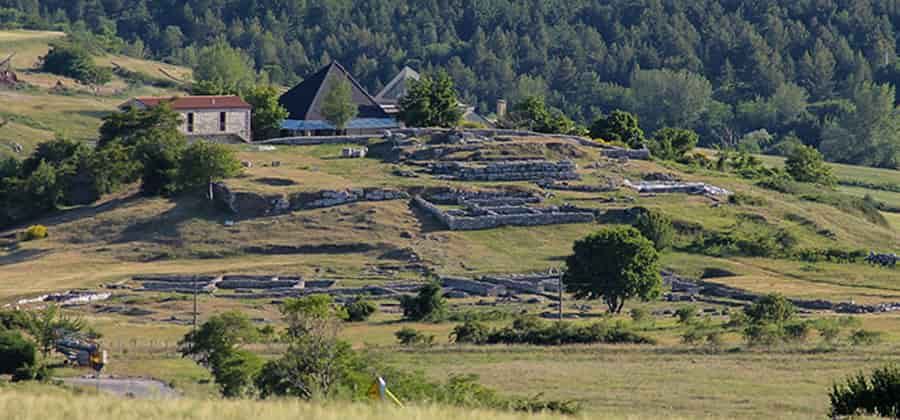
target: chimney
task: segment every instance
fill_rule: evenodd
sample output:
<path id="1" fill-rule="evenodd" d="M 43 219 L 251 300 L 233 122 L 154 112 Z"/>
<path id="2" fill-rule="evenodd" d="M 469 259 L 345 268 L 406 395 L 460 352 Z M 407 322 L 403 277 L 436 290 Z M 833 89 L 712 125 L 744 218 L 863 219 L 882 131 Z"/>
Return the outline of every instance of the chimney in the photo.
<path id="1" fill-rule="evenodd" d="M 507 111 L 507 101 L 504 99 L 500 99 L 497 101 L 496 110 L 496 116 L 497 120 L 502 120 L 505 118 Z"/>

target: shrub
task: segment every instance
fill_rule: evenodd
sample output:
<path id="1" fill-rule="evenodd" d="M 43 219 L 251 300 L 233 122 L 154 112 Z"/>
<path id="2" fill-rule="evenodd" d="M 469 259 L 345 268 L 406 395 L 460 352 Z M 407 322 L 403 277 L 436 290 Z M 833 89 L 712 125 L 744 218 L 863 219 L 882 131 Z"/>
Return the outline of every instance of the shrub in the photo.
<path id="1" fill-rule="evenodd" d="M 687 305 L 689 306 L 684 306 L 676 310 L 676 315 L 678 318 L 678 322 L 683 325 L 688 325 L 695 321 L 698 315 L 698 308 L 693 305 Z"/>
<path id="2" fill-rule="evenodd" d="M 455 327 L 450 337 L 456 344 L 482 344 L 486 342 L 490 333 L 488 327 L 481 323 L 476 321 L 468 321 Z"/>
<path id="3" fill-rule="evenodd" d="M 656 131 L 648 146 L 654 157 L 666 160 L 676 160 L 682 158 L 695 147 L 699 139 L 697 133 L 691 130 L 666 127 Z"/>
<path id="4" fill-rule="evenodd" d="M 778 172 L 763 178 L 757 182 L 757 186 L 787 194 L 795 194 L 799 193 L 800 189 L 796 182 L 789 176 L 781 172 Z"/>
<path id="5" fill-rule="evenodd" d="M 812 329 L 808 323 L 804 322 L 789 324 L 784 327 L 786 341 L 798 343 L 803 343 L 808 339 Z"/>
<path id="6" fill-rule="evenodd" d="M 43 58 L 42 70 L 47 72 L 64 76 L 71 77 L 83 83 L 100 85 L 110 82 L 112 75 L 112 71 L 108 68 L 101 68 L 96 65 L 87 50 L 76 45 L 65 44 L 53 45 L 49 52 Z"/>
<path id="7" fill-rule="evenodd" d="M 704 336 L 704 332 L 699 328 L 692 328 L 684 332 L 682 336 L 682 342 L 687 345 L 695 345 L 699 343 L 703 340 Z"/>
<path id="8" fill-rule="evenodd" d="M 749 206 L 762 206 L 766 204 L 766 200 L 760 197 L 745 193 L 738 192 L 729 196 L 729 203 L 734 205 Z"/>
<path id="9" fill-rule="evenodd" d="M 895 418 L 900 416 L 900 366 L 888 366 L 877 369 L 868 377 L 862 373 L 850 378 L 843 385 L 835 384 L 830 394 L 831 408 L 832 417 L 849 416 L 861 414 Z"/>
<path id="10" fill-rule="evenodd" d="M 745 308 L 745 313 L 751 323 L 773 323 L 781 325 L 789 321 L 793 318 L 795 311 L 794 305 L 782 295 L 778 294 L 770 294 L 760 298 L 752 305 Z"/>
<path id="11" fill-rule="evenodd" d="M 748 344 L 752 346 L 760 345 L 765 346 L 771 346 L 783 342 L 785 337 L 785 329 L 783 326 L 771 323 L 760 323 L 756 324 L 751 324 L 745 327 L 743 334 Z"/>
<path id="12" fill-rule="evenodd" d="M 348 321 L 353 322 L 362 322 L 366 320 L 377 311 L 376 305 L 366 300 L 359 299 L 346 304 L 344 308 L 348 316 Z"/>
<path id="13" fill-rule="evenodd" d="M 0 374 L 7 374 L 14 375 L 21 369 L 30 367 L 35 365 L 37 354 L 36 348 L 34 344 L 23 337 L 19 332 L 13 331 L 0 331 Z"/>
<path id="14" fill-rule="evenodd" d="M 684 156 L 678 160 L 678 162 L 692 167 L 706 169 L 712 169 L 715 165 L 713 160 L 708 157 L 704 154 L 700 153 L 693 153 Z"/>
<path id="15" fill-rule="evenodd" d="M 35 240 L 44 239 L 48 237 L 48 228 L 43 225 L 32 225 L 25 230 L 21 235 L 21 241 L 30 241 Z"/>
<path id="16" fill-rule="evenodd" d="M 835 344 L 839 339 L 842 329 L 840 321 L 835 319 L 820 319 L 815 322 L 815 328 L 824 342 L 828 344 Z"/>
<path id="17" fill-rule="evenodd" d="M 240 173 L 242 167 L 233 150 L 224 145 L 202 141 L 189 144 L 183 151 L 180 157 L 178 173 L 180 187 L 186 189 L 197 189 L 207 187 L 210 183 L 234 176 Z"/>
<path id="18" fill-rule="evenodd" d="M 630 316 L 632 320 L 636 323 L 642 323 L 650 319 L 651 317 L 650 313 L 646 309 L 638 308 L 633 308 L 630 312 Z"/>
<path id="19" fill-rule="evenodd" d="M 866 251 L 862 250 L 851 250 L 851 251 L 833 248 L 826 249 L 804 249 L 796 252 L 795 256 L 802 261 L 813 263 L 818 262 L 830 262 L 844 264 L 856 263 L 864 260 L 867 255 Z"/>
<path id="20" fill-rule="evenodd" d="M 34 365 L 25 365 L 19 368 L 13 373 L 11 378 L 13 382 L 36 380 L 37 381 L 45 381 L 49 379 L 51 373 L 49 368 L 44 364 L 39 363 Z"/>
<path id="21" fill-rule="evenodd" d="M 590 136 L 595 139 L 602 139 L 608 141 L 624 142 L 632 148 L 641 148 L 645 142 L 643 130 L 639 127 L 638 118 L 633 114 L 619 110 L 615 110 L 607 117 L 601 117 L 594 121 L 590 128 Z"/>
<path id="22" fill-rule="evenodd" d="M 880 343 L 882 339 L 883 334 L 880 332 L 860 329 L 854 331 L 849 338 L 851 344 L 855 346 L 861 346 L 874 345 Z"/>
<path id="23" fill-rule="evenodd" d="M 648 211 L 640 214 L 635 222 L 635 226 L 642 235 L 653 242 L 655 247 L 659 252 L 669 247 L 674 236 L 674 230 L 672 222 L 670 218 L 663 214 L 655 211 Z"/>
<path id="24" fill-rule="evenodd" d="M 773 257 L 790 255 L 797 242 L 797 238 L 793 234 L 786 230 L 751 220 L 744 220 L 723 231 L 704 232 L 694 240 L 690 247 L 693 251 L 707 255 L 720 257 L 733 256 L 764 257 Z"/>
<path id="25" fill-rule="evenodd" d="M 434 283 L 429 283 L 422 287 L 416 296 L 402 296 L 400 302 L 405 318 L 416 321 L 422 321 L 439 322 L 446 319 L 446 301 L 442 294 L 442 290 L 440 286 Z"/>
<path id="26" fill-rule="evenodd" d="M 834 185 L 836 180 L 829 166 L 827 166 L 820 152 L 813 148 L 805 145 L 797 145 L 790 150 L 785 165 L 785 170 L 795 181 L 821 184 L 826 185 Z"/>
<path id="27" fill-rule="evenodd" d="M 703 323 L 694 323 L 693 326 L 682 334 L 682 342 L 687 345 L 697 346 L 698 345 L 705 345 L 713 349 L 720 349 L 723 345 L 723 331 L 720 327 L 713 326 L 708 320 Z"/>
<path id="28" fill-rule="evenodd" d="M 401 345 L 408 346 L 430 346 L 434 344 L 435 336 L 425 334 L 412 328 L 404 327 L 404 328 L 395 332 L 395 335 Z"/>

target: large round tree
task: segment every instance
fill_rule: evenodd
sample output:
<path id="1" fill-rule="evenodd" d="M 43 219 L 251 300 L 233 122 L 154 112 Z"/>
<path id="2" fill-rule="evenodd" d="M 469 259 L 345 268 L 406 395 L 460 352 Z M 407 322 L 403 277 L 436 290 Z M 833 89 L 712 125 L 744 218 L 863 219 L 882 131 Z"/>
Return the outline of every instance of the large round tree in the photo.
<path id="1" fill-rule="evenodd" d="M 567 258 L 567 270 L 564 276 L 565 288 L 579 299 L 603 299 L 612 313 L 621 313 L 625 300 L 639 298 L 646 301 L 658 297 L 661 292 L 662 281 L 658 265 L 659 255 L 653 243 L 632 227 L 615 227 L 605 229 L 575 242 L 572 255 Z"/>

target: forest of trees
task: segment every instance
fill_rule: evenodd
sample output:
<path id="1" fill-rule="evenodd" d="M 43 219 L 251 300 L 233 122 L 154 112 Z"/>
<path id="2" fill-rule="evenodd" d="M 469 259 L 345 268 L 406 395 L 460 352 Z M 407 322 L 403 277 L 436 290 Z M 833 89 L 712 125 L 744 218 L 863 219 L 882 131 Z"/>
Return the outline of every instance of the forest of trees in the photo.
<path id="1" fill-rule="evenodd" d="M 766 150 L 783 141 L 800 141 L 818 148 L 831 160 L 896 168 L 900 160 L 895 88 L 900 78 L 895 27 L 900 23 L 900 0 L 286 0 L 0 0 L 0 27 L 54 28 L 94 34 L 90 38 L 105 49 L 194 67 L 201 49 L 221 39 L 242 50 L 266 80 L 287 86 L 337 58 L 370 90 L 377 91 L 406 64 L 428 73 L 442 68 L 451 75 L 463 101 L 476 105 L 481 113 L 489 115 L 500 97 L 516 102 L 538 95 L 583 127 L 618 108 L 636 113 L 648 134 L 664 127 L 690 128 L 700 133 L 700 144 Z"/>

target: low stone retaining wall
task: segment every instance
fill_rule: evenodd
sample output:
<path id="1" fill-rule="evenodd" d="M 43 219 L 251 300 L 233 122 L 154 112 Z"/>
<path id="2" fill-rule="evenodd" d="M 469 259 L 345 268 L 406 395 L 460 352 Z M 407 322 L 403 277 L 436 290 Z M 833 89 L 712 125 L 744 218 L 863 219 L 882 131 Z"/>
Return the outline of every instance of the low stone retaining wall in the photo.
<path id="1" fill-rule="evenodd" d="M 409 195 L 406 192 L 392 189 L 368 188 L 361 188 L 357 189 L 337 190 L 325 190 L 314 193 L 300 193 L 296 194 L 291 197 L 291 210 L 323 208 L 359 202 L 372 202 L 387 201 L 409 199 Z"/>
<path id="2" fill-rule="evenodd" d="M 314 192 L 295 193 L 289 196 L 281 195 L 267 195 L 245 192 L 234 192 L 224 183 L 213 183 L 213 198 L 217 206 L 233 214 L 248 218 L 281 215 L 292 211 L 323 208 L 359 202 L 372 202 L 408 199 L 409 195 L 403 191 L 391 189 L 371 188 L 365 188 L 341 190 L 325 190 Z"/>
<path id="3" fill-rule="evenodd" d="M 522 205 L 542 202 L 542 197 L 530 191 L 500 190 L 485 190 L 475 191 L 445 187 L 431 189 L 423 193 L 427 200 L 433 203 L 447 205 L 476 205 L 484 207 L 492 207 L 510 205 Z"/>
<path id="4" fill-rule="evenodd" d="M 302 280 L 298 281 L 266 280 L 223 280 L 217 284 L 217 288 L 229 290 L 240 289 L 277 289 L 300 288 L 304 288 L 304 284 Z"/>
<path id="5" fill-rule="evenodd" d="M 474 295 L 483 296 L 499 296 L 507 292 L 504 286 L 458 277 L 441 277 L 441 285 L 446 288 L 452 289 Z"/>
<path id="6" fill-rule="evenodd" d="M 635 149 L 613 148 L 607 148 L 601 152 L 603 156 L 614 159 L 622 159 L 647 160 L 651 160 L 651 152 L 647 149 Z"/>
<path id="7" fill-rule="evenodd" d="M 598 214 L 593 210 L 571 207 L 555 207 L 541 208 L 513 207 L 507 208 L 506 214 L 501 214 L 494 212 L 489 208 L 478 208 L 480 214 L 476 216 L 470 216 L 464 211 L 445 211 L 424 199 L 416 196 L 413 201 L 416 206 L 435 217 L 449 229 L 458 231 L 491 229 L 506 226 L 535 226 L 561 224 L 594 223 Z"/>
<path id="8" fill-rule="evenodd" d="M 596 186 L 592 185 L 572 184 L 563 181 L 543 180 L 535 181 L 535 184 L 544 189 L 553 190 L 600 193 L 617 191 L 619 188 L 616 186 L 611 184 L 607 185 L 600 185 Z"/>
<path id="9" fill-rule="evenodd" d="M 662 181 L 656 182 L 648 181 L 632 182 L 626 179 L 622 184 L 643 194 L 652 194 L 681 193 L 695 195 L 702 195 L 710 197 L 730 196 L 732 192 L 723 188 L 699 182 L 668 182 Z"/>
<path id="10" fill-rule="evenodd" d="M 664 273 L 667 283 L 671 284 L 673 292 L 691 295 L 708 296 L 746 302 L 754 302 L 759 299 L 761 295 L 725 285 L 706 281 L 694 281 L 666 273 Z M 900 312 L 900 302 L 896 302 L 877 304 L 858 304 L 851 302 L 834 302 L 822 300 L 789 299 L 796 307 L 807 310 L 819 310 L 832 311 L 838 313 L 854 314 L 877 313 Z"/>
<path id="11" fill-rule="evenodd" d="M 430 167 L 432 174 L 444 178 L 463 181 L 530 181 L 546 179 L 561 180 L 576 180 L 581 178 L 576 172 L 577 168 L 575 163 L 571 161 L 552 162 L 548 161 L 500 161 L 481 166 L 465 165 L 458 162 L 434 162 Z"/>

